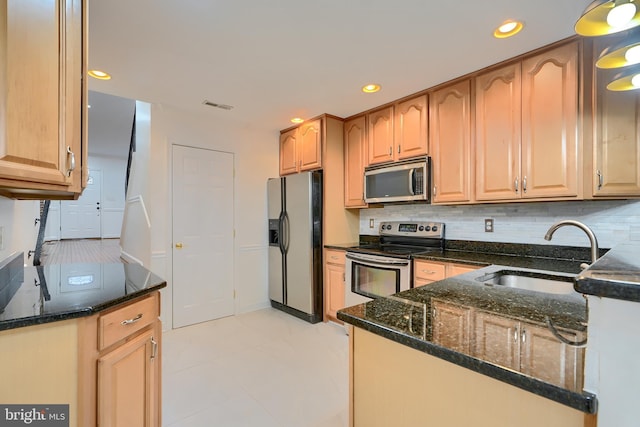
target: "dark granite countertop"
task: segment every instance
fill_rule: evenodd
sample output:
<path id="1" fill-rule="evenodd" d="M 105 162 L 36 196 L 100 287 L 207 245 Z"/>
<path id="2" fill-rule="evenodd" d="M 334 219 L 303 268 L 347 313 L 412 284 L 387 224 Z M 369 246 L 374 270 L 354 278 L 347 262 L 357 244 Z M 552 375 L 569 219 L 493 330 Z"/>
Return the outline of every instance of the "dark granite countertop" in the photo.
<path id="1" fill-rule="evenodd" d="M 552 375 L 544 371 L 538 377 L 520 372 L 518 368 L 499 365 L 488 353 L 507 352 L 507 340 L 503 340 L 505 348 L 493 347 L 484 354 L 480 342 L 488 343 L 487 329 L 480 328 L 481 319 L 495 319 L 519 330 L 535 331 L 554 340 L 551 329 L 569 341 L 582 345 L 577 350 L 577 359 L 581 361 L 584 348 L 583 338 L 586 334 L 587 314 L 586 298 L 572 290 L 574 275 L 496 265 L 481 269 L 410 290 L 338 311 L 338 319 L 381 336 L 539 395 L 587 413 L 596 413 L 596 399 L 594 395 L 582 391 L 582 370 L 578 367 L 579 377 L 573 382 L 567 383 L 562 380 L 554 380 Z M 560 293 L 543 293 L 487 284 L 496 273 L 504 270 L 556 279 L 567 284 Z M 447 329 L 445 322 L 438 323 L 437 309 L 442 306 L 468 313 L 468 321 L 461 326 L 465 331 L 461 336 L 459 327 Z M 532 365 L 542 367 L 557 365 L 556 361 L 535 359 Z M 530 353 L 537 357 L 556 357 L 545 351 Z"/>
<path id="2" fill-rule="evenodd" d="M 636 302 L 640 302 L 640 242 L 622 244 L 615 247 L 576 277 L 576 290 L 585 294 Z"/>
<path id="3" fill-rule="evenodd" d="M 445 250 L 413 255 L 414 259 L 432 260 L 432 261 L 460 263 L 479 266 L 504 265 L 521 268 L 536 269 L 576 274 L 582 271 L 580 264 L 590 259 L 590 249 L 585 247 L 574 247 L 550 245 L 523 244 L 492 242 L 452 240 L 445 240 Z M 375 245 L 380 241 L 378 236 L 361 235 L 359 243 L 332 244 L 323 246 L 329 249 L 347 250 L 351 248 L 356 248 L 360 245 Z M 604 255 L 608 249 L 601 249 L 599 254 Z"/>
<path id="4" fill-rule="evenodd" d="M 61 264 L 32 267 L 24 267 L 24 255 L 20 253 L 11 256 L 0 264 L 0 330 L 4 330 L 88 316 L 114 306 L 137 298 L 166 286 L 166 281 L 155 275 L 139 265 L 118 263 L 104 264 Z"/>

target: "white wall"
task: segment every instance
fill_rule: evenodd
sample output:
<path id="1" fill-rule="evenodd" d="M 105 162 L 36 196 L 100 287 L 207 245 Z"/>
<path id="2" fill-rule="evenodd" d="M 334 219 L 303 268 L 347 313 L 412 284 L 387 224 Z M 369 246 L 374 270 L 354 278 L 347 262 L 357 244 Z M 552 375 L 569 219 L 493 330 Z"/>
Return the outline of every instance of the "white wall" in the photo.
<path id="1" fill-rule="evenodd" d="M 148 175 L 150 185 L 145 196 L 151 223 L 150 248 L 150 269 L 167 280 L 168 286 L 163 292 L 162 319 L 166 327 L 171 325 L 172 266 L 171 261 L 172 247 L 171 184 L 171 145 L 176 144 L 234 153 L 235 163 L 235 192 L 234 221 L 236 233 L 234 248 L 230 248 L 234 256 L 234 287 L 236 291 L 235 313 L 241 313 L 269 306 L 267 290 L 267 247 L 266 179 L 278 175 L 278 133 L 238 126 L 208 113 L 199 115 L 164 106 L 151 105 L 151 138 Z M 207 276 L 201 279 L 206 284 Z"/>
<path id="2" fill-rule="evenodd" d="M 29 250 L 34 250 L 35 248 L 38 231 L 38 226 L 34 224 L 36 218 L 39 218 L 39 201 L 16 201 L 2 197 L 0 197 L 0 227 L 2 227 L 2 244 L 0 248 L 0 260 L 4 259 L 13 253 L 23 251 L 26 264 L 32 265 L 33 258 L 28 259 L 27 254 Z"/>
<path id="3" fill-rule="evenodd" d="M 543 238 L 547 230 L 554 222 L 564 219 L 573 219 L 583 222 L 593 230 L 601 248 L 610 248 L 619 243 L 630 241 L 640 241 L 640 201 L 587 201 L 583 202 L 552 202 L 441 206 L 433 206 L 422 204 L 392 205 L 374 209 L 363 209 L 360 213 L 360 234 L 376 235 L 378 222 L 388 220 L 430 220 L 446 223 L 445 239 L 557 245 L 589 247 L 588 237 L 580 230 L 573 227 L 563 227 L 554 234 L 552 241 L 548 242 Z M 493 218 L 495 231 L 491 233 L 484 232 L 484 218 Z M 369 228 L 369 219 L 375 219 L 375 228 Z"/>

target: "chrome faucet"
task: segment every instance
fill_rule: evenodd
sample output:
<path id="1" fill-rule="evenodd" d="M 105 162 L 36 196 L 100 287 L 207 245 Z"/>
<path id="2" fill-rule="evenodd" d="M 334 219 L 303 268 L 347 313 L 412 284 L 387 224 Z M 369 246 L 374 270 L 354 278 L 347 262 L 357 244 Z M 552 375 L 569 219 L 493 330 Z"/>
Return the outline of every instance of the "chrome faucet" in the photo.
<path id="1" fill-rule="evenodd" d="M 594 263 L 598 258 L 599 249 L 597 240 L 594 233 L 589 227 L 582 223 L 578 221 L 572 220 L 562 220 L 552 225 L 547 232 L 544 237 L 545 240 L 550 241 L 555 231 L 559 228 L 563 226 L 571 225 L 579 228 L 584 231 L 587 235 L 590 241 L 591 247 L 591 262 Z M 590 266 L 588 264 L 584 263 L 579 266 L 584 269 Z"/>

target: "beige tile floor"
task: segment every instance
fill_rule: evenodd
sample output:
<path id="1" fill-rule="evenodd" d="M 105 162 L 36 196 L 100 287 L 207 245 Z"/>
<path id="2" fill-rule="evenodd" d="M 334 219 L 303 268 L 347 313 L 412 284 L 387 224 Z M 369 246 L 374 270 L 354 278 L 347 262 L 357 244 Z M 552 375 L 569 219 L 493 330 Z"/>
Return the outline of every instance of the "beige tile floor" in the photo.
<path id="1" fill-rule="evenodd" d="M 270 308 L 165 332 L 163 336 L 163 427 L 207 427 L 211 426 L 242 427 L 343 427 L 348 426 L 348 340 L 343 327 L 330 323 L 310 324 L 282 312 Z"/>

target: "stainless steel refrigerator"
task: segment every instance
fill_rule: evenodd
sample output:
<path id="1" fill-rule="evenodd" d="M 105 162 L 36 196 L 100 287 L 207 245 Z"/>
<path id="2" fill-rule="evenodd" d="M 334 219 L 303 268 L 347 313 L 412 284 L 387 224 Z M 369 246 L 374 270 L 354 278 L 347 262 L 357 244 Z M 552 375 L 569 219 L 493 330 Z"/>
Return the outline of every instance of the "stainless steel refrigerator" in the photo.
<path id="1" fill-rule="evenodd" d="M 323 306 L 322 261 L 322 171 L 316 171 L 269 179 L 267 185 L 268 192 L 269 244 L 269 296 L 272 306 L 309 322 L 316 323 L 322 320 Z"/>

